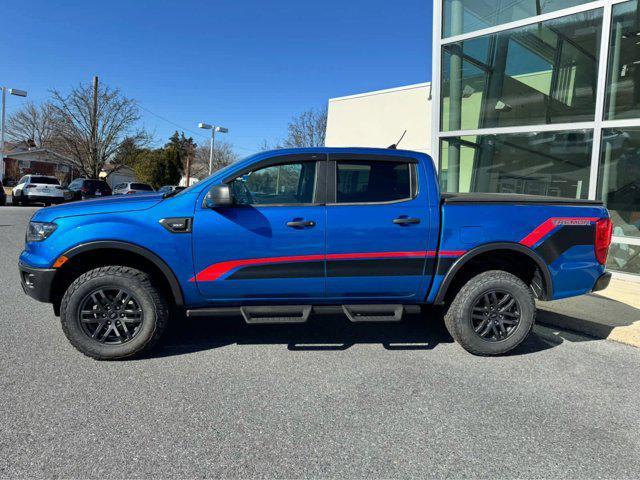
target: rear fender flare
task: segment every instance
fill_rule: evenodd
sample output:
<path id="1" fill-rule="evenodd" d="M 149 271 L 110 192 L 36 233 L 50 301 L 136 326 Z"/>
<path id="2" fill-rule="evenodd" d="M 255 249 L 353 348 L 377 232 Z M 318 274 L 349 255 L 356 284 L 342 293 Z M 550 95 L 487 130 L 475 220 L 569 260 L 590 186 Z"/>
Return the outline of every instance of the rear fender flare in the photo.
<path id="1" fill-rule="evenodd" d="M 553 295 L 553 284 L 551 275 L 548 267 L 541 257 L 529 248 L 517 243 L 505 242 L 499 242 L 495 243 L 485 244 L 468 251 L 455 262 L 448 271 L 440 286 L 438 293 L 433 303 L 439 305 L 443 304 L 448 290 L 456 275 L 470 260 L 479 255 L 495 250 L 509 250 L 521 253 L 526 255 L 533 260 L 541 271 L 545 284 L 545 291 L 543 300 L 551 299 Z"/>

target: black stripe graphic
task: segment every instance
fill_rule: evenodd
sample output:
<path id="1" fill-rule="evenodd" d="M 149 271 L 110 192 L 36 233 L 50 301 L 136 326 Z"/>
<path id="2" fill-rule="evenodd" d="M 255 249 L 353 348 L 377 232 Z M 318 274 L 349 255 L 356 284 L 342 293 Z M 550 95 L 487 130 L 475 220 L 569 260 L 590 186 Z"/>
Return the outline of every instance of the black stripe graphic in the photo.
<path id="1" fill-rule="evenodd" d="M 226 279 L 230 280 L 266 279 L 275 278 L 317 278 L 324 277 L 324 261 L 314 261 L 312 262 L 303 262 L 277 263 L 251 266 L 245 267 L 235 272 Z"/>
<path id="2" fill-rule="evenodd" d="M 355 260 L 340 260 L 327 262 L 327 277 L 382 276 L 407 276 L 422 275 L 423 269 L 425 262 L 425 258 L 405 258 L 401 259 Z"/>
<path id="3" fill-rule="evenodd" d="M 576 226 L 563 226 L 555 232 L 540 245 L 535 250 L 544 260 L 547 264 L 551 264 L 560 256 L 571 247 L 579 245 L 593 245 L 595 240 L 595 225 L 580 225 Z"/>
<path id="4" fill-rule="evenodd" d="M 412 276 L 422 275 L 425 262 L 425 258 L 403 258 L 399 259 L 377 259 L 355 260 L 328 260 L 327 265 L 327 277 L 390 276 Z M 230 275 L 226 280 L 242 280 L 280 278 L 319 278 L 324 276 L 324 262 L 319 261 L 299 262 L 279 263 L 249 266 L 239 269 Z M 434 264 L 434 258 L 426 258 L 427 274 L 431 274 Z"/>

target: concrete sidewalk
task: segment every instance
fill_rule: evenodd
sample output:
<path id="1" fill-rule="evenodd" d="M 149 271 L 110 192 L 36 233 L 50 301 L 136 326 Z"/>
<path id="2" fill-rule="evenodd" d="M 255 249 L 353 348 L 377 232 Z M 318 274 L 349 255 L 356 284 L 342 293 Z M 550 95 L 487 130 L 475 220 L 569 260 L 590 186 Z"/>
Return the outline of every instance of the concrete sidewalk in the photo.
<path id="1" fill-rule="evenodd" d="M 538 302 L 538 314 L 537 321 L 541 323 L 586 334 L 597 338 L 608 339 L 634 346 L 640 348 L 640 283 L 629 282 L 613 278 L 610 285 L 606 290 L 593 294 L 551 302 Z"/>

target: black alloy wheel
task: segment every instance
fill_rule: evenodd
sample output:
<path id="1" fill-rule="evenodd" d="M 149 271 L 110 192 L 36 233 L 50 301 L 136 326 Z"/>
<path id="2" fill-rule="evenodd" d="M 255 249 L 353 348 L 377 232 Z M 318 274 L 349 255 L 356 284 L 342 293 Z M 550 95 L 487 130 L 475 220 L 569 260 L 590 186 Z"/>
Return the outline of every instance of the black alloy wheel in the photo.
<path id="1" fill-rule="evenodd" d="M 130 341 L 138 334 L 144 321 L 144 313 L 139 302 L 131 292 L 119 287 L 106 287 L 95 290 L 85 297 L 79 310 L 79 319 L 83 332 L 92 339 L 100 343 L 108 345 L 119 345 Z"/>
<path id="2" fill-rule="evenodd" d="M 477 335 L 486 341 L 497 342 L 505 340 L 511 336 L 516 329 L 520 321 L 521 315 L 521 308 L 516 298 L 506 291 L 492 290 L 479 295 L 476 299 L 471 310 L 471 321 L 473 329 Z"/>

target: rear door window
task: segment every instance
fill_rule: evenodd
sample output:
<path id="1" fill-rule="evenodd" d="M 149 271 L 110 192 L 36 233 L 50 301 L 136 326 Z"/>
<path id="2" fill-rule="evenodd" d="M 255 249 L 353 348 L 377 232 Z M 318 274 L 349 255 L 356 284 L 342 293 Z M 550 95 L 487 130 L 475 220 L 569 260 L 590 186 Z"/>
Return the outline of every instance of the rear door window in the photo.
<path id="1" fill-rule="evenodd" d="M 337 161 L 336 166 L 336 203 L 378 203 L 398 201 L 412 198 L 412 175 L 415 175 L 415 169 L 412 163 L 388 161 L 367 161 L 350 160 L 346 161 Z"/>

